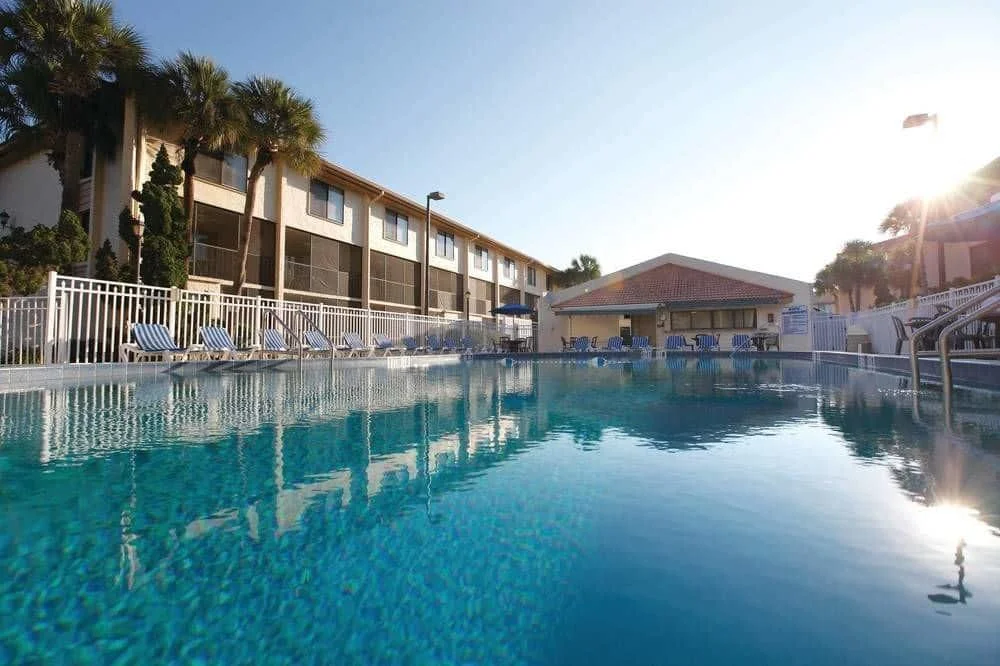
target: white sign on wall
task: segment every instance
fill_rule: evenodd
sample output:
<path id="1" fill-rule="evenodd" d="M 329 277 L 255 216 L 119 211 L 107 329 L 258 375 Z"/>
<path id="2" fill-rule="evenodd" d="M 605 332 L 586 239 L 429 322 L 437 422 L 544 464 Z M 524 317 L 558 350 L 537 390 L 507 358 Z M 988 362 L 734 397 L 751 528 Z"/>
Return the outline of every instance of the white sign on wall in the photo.
<path id="1" fill-rule="evenodd" d="M 806 335 L 808 331 L 808 306 L 800 305 L 796 305 L 783 308 L 781 312 L 781 331 L 783 335 Z"/>

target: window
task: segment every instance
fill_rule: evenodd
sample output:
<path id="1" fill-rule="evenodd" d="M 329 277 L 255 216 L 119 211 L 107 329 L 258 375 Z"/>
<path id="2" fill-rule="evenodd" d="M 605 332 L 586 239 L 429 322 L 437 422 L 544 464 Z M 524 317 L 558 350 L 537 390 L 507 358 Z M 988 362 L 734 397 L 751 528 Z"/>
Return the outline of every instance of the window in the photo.
<path id="1" fill-rule="evenodd" d="M 470 301 L 469 305 L 471 314 L 484 315 L 489 315 L 494 306 L 494 287 L 493 283 L 473 278 L 469 280 Z"/>
<path id="2" fill-rule="evenodd" d="M 464 296 L 463 279 L 461 275 L 433 267 L 429 267 L 428 272 L 429 308 L 433 310 L 440 309 L 454 311 L 461 311 L 464 304 L 460 301 Z"/>
<path id="3" fill-rule="evenodd" d="M 408 217 L 404 215 L 386 208 L 386 213 L 383 225 L 383 238 L 390 240 L 406 245 L 408 244 Z"/>
<path id="4" fill-rule="evenodd" d="M 503 276 L 506 278 L 511 278 L 513 279 L 517 277 L 516 268 L 516 262 L 512 259 L 504 258 Z"/>
<path id="5" fill-rule="evenodd" d="M 196 202 L 194 214 L 194 254 L 192 258 L 192 275 L 222 279 L 233 279 L 238 266 L 242 220 L 242 214 Z M 275 261 L 275 224 L 255 217 L 250 242 L 247 268 L 248 282 L 268 286 L 274 285 Z"/>
<path id="6" fill-rule="evenodd" d="M 455 239 L 454 234 L 446 232 L 438 231 L 436 236 L 435 255 L 439 257 L 443 257 L 452 260 L 455 258 Z"/>
<path id="7" fill-rule="evenodd" d="M 534 310 L 537 310 L 537 306 L 539 298 L 538 296 L 530 293 L 524 293 L 524 304 Z"/>
<path id="8" fill-rule="evenodd" d="M 198 178 L 229 187 L 245 192 L 248 172 L 248 164 L 246 156 L 242 155 L 227 154 L 199 154 L 195 161 L 196 174 Z"/>
<path id="9" fill-rule="evenodd" d="M 344 192 L 340 189 L 318 180 L 313 179 L 310 183 L 308 210 L 309 214 L 315 216 L 327 219 L 340 224 L 344 222 Z"/>
<path id="10" fill-rule="evenodd" d="M 508 287 L 502 286 L 499 288 L 500 296 L 500 303 L 507 305 L 521 304 L 521 291 L 515 287 Z"/>
<path id="11" fill-rule="evenodd" d="M 285 257 L 285 284 L 288 289 L 313 292 L 361 301 L 362 248 L 295 229 L 287 229 L 286 234 Z"/>
<path id="12" fill-rule="evenodd" d="M 478 270 L 485 271 L 489 271 L 489 254 L 487 248 L 477 245 L 475 248 L 475 254 L 474 267 Z"/>
<path id="13" fill-rule="evenodd" d="M 533 267 L 528 267 L 526 270 L 526 279 L 527 285 L 532 286 L 536 286 L 537 282 L 536 269 Z"/>
<path id="14" fill-rule="evenodd" d="M 680 331 L 687 330 L 718 330 L 751 329 L 756 327 L 756 309 L 734 309 L 733 310 L 675 311 L 670 313 L 672 330 Z"/>

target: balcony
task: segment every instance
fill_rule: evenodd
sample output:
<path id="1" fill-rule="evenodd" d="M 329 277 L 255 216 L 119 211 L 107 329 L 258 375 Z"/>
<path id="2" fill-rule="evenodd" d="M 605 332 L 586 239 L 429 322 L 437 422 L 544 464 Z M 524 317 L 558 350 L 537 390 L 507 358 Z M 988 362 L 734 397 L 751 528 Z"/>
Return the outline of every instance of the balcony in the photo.
<path id="1" fill-rule="evenodd" d="M 321 268 L 297 262 L 285 260 L 285 288 L 300 291 L 304 291 L 344 297 L 355 299 L 360 299 L 362 290 L 361 275 Z"/>
<path id="2" fill-rule="evenodd" d="M 240 257 L 239 251 L 195 242 L 191 270 L 191 275 L 227 280 L 234 280 L 237 273 Z M 248 257 L 247 268 L 247 282 L 264 286 L 274 286 L 275 261 L 274 257 L 257 255 L 251 252 Z"/>

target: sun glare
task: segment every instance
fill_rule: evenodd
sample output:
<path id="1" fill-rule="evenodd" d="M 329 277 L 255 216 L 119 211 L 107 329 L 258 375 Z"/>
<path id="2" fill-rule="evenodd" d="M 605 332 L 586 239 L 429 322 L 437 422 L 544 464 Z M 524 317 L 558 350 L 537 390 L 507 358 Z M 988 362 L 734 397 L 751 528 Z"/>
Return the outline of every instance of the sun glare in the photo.
<path id="1" fill-rule="evenodd" d="M 921 513 L 920 520 L 921 528 L 930 536 L 956 542 L 961 539 L 968 539 L 988 530 L 987 526 L 979 519 L 979 511 L 959 504 L 946 502 L 926 507 Z"/>

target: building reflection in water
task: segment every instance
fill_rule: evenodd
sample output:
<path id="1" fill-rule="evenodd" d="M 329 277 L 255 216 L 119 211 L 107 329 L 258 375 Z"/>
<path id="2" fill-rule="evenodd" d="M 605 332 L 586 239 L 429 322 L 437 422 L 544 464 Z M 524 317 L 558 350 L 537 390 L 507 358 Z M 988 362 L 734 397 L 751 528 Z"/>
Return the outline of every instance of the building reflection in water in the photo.
<path id="1" fill-rule="evenodd" d="M 460 367 L 392 370 L 345 368 L 333 372 L 214 374 L 0 394 L 0 436 L 11 445 L 4 454 L 24 464 L 52 466 L 43 488 L 8 488 L 13 504 L 38 492 L 74 500 L 61 510 L 100 513 L 113 503 L 121 533 L 118 584 L 130 588 L 143 573 L 150 575 L 185 542 L 221 531 L 238 531 L 252 543 L 283 539 L 308 521 L 340 516 L 325 529 L 358 530 L 416 509 L 436 524 L 435 500 L 549 437 L 568 435 L 583 449 L 601 446 L 610 432 L 621 431 L 649 446 L 678 451 L 723 445 L 732 436 L 771 432 L 786 423 L 821 421 L 839 433 L 859 462 L 886 464 L 902 490 L 915 501 L 931 505 L 947 501 L 978 509 L 983 520 L 995 526 L 1000 512 L 1000 418 L 988 397 L 969 397 L 955 416 L 956 435 L 913 420 L 899 379 L 848 368 L 746 358 L 701 360 L 675 357 L 664 360 L 610 365 L 599 370 L 574 364 L 465 364 Z M 92 464 L 96 472 L 127 479 L 116 497 L 106 497 L 107 486 L 66 470 Z M 934 594 L 967 601 L 963 544 L 957 584 Z M 189 488 L 182 497 L 163 497 L 163 488 Z M 927 398 L 921 408 L 933 418 L 935 403 Z"/>

